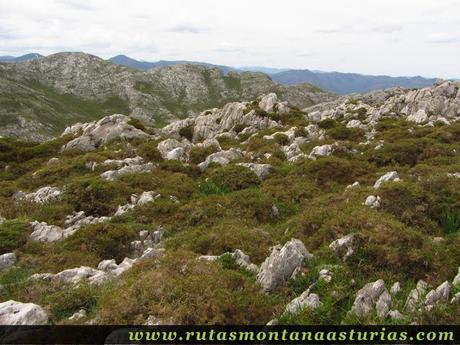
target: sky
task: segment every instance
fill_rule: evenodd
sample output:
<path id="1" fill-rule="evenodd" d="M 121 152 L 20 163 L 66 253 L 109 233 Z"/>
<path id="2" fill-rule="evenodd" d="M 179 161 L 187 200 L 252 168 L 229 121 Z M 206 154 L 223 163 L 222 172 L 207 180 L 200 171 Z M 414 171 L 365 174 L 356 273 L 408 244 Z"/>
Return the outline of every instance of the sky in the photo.
<path id="1" fill-rule="evenodd" d="M 163 0 L 39 0 L 0 0 L 0 55 L 21 55 L 32 51 L 46 55 L 63 51 L 82 51 L 106 58 L 120 54 L 147 61 L 168 60 L 192 60 L 232 66 L 261 66 L 399 76 L 423 75 L 429 77 L 460 78 L 460 0 L 276 0 Z"/>

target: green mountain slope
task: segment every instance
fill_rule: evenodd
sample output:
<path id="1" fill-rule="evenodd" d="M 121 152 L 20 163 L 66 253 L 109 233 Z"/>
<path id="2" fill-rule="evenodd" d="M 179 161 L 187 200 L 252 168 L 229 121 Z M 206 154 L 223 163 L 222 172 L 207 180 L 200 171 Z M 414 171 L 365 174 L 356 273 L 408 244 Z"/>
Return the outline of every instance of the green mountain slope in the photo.
<path id="1" fill-rule="evenodd" d="M 70 124 L 102 117 L 114 112 L 124 113 L 140 119 L 147 123 L 161 125 L 175 119 L 196 115 L 206 109 L 222 105 L 230 101 L 250 99 L 273 91 L 300 108 L 335 98 L 332 94 L 324 92 L 308 84 L 293 87 L 278 85 L 264 74 L 245 72 L 240 74 L 230 73 L 226 75 L 218 69 L 194 65 L 180 65 L 149 71 L 140 71 L 116 65 L 92 55 L 81 53 L 60 53 L 31 61 L 12 64 L 0 64 L 0 77 L 2 81 L 0 98 L 5 105 L 1 110 L 3 119 L 0 135 L 5 135 L 35 139 L 56 134 Z"/>

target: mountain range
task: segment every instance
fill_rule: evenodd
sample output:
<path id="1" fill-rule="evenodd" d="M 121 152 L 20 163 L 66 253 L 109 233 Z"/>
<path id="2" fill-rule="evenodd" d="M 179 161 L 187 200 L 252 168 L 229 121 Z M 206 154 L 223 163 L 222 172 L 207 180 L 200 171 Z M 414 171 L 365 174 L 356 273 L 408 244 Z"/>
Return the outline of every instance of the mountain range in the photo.
<path id="1" fill-rule="evenodd" d="M 286 85 L 291 85 L 301 83 L 309 83 L 328 91 L 343 95 L 353 93 L 361 93 L 388 88 L 394 87 L 417 88 L 431 86 L 437 79 L 418 76 L 414 77 L 394 77 L 382 75 L 377 76 L 354 73 L 328 72 L 304 69 L 274 68 L 259 66 L 233 67 L 202 62 L 183 60 L 163 60 L 152 62 L 137 60 L 125 55 L 117 55 L 107 60 L 112 63 L 137 69 L 146 70 L 183 64 L 203 65 L 201 66 L 220 68 L 224 73 L 245 71 L 254 72 L 261 72 L 270 76 L 272 80 L 278 83 Z M 28 54 L 21 57 L 0 57 L 0 62 L 18 62 L 35 58 L 40 54 Z"/>
<path id="2" fill-rule="evenodd" d="M 335 95 L 308 84 L 302 84 L 289 86 L 275 83 L 266 74 L 251 72 L 229 72 L 225 74 L 222 69 L 195 64 L 179 64 L 146 70 L 141 70 L 116 64 L 93 55 L 82 53 L 58 53 L 49 56 L 18 63 L 0 63 L 0 135 L 37 140 L 42 140 L 56 135 L 67 126 L 79 122 L 87 122 L 115 113 L 125 114 L 139 119 L 145 123 L 160 127 L 172 120 L 196 115 L 205 110 L 238 100 L 249 100 L 264 94 L 273 92 L 300 108 L 333 99 Z"/>

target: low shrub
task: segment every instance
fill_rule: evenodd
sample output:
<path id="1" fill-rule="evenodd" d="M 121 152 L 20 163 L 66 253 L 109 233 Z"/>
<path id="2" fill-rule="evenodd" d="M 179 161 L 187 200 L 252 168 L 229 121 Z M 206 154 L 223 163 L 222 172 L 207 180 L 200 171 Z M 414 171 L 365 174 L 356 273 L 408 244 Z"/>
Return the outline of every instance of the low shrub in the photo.
<path id="1" fill-rule="evenodd" d="M 194 164 L 198 164 L 206 160 L 207 157 L 211 154 L 217 152 L 217 148 L 214 146 L 201 147 L 195 146 L 190 151 L 189 156 L 190 162 Z"/>
<path id="2" fill-rule="evenodd" d="M 0 225 L 0 253 L 4 253 L 13 251 L 23 246 L 27 242 L 28 236 L 30 232 L 30 226 L 27 222 L 20 220 L 8 220 L 1 224 Z"/>
<path id="3" fill-rule="evenodd" d="M 129 257 L 131 253 L 130 242 L 137 239 L 139 230 L 146 229 L 141 225 L 122 224 L 102 223 L 84 226 L 72 236 L 62 241 L 60 245 L 66 250 L 87 252 L 95 255 L 102 260 L 115 258 L 117 262 L 121 262 L 125 257 Z"/>
<path id="4" fill-rule="evenodd" d="M 208 173 L 208 177 L 209 181 L 222 188 L 229 191 L 235 191 L 253 187 L 259 185 L 260 181 L 256 174 L 248 168 L 241 166 L 231 164 L 226 166 L 220 167 L 213 169 Z"/>
<path id="5" fill-rule="evenodd" d="M 116 209 L 118 205 L 126 204 L 130 195 L 135 191 L 121 181 L 108 181 L 104 180 L 99 177 L 78 178 L 68 185 L 65 200 L 77 210 L 83 211 L 87 214 L 102 216 L 111 215 Z"/>

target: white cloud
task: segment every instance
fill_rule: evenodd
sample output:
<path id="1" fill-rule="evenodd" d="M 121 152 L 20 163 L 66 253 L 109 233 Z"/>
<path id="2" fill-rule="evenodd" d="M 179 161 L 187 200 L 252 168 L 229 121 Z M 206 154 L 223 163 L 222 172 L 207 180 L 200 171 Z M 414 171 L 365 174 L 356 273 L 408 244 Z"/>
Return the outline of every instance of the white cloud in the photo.
<path id="1" fill-rule="evenodd" d="M 33 51 L 46 54 L 62 51 L 84 51 L 107 58 L 117 54 L 125 54 L 143 60 L 176 59 L 196 60 L 236 66 L 255 65 L 397 75 L 421 75 L 447 77 L 459 77 L 457 58 L 460 54 L 459 38 L 460 24 L 458 17 L 459 0 L 391 0 L 381 1 L 355 0 L 328 0 L 316 1 L 286 0 L 282 2 L 271 0 L 233 0 L 229 2 L 210 0 L 174 0 L 162 1 L 140 0 L 131 1 L 115 0 L 42 0 L 38 1 L 16 0 L 0 0 L 0 55 L 17 55 Z"/>

